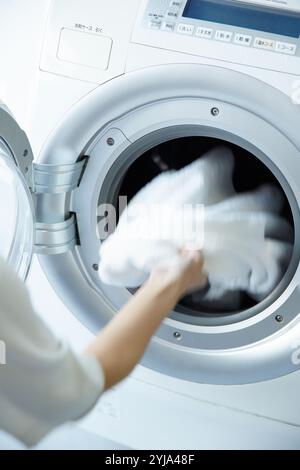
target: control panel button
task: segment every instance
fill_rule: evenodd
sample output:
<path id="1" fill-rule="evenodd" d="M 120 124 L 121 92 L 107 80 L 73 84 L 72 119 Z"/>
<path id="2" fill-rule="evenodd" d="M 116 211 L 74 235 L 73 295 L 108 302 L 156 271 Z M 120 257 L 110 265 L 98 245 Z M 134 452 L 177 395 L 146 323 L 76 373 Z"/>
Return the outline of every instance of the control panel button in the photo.
<path id="1" fill-rule="evenodd" d="M 250 46 L 252 41 L 252 36 L 243 34 L 236 33 L 238 34 L 235 35 L 234 42 L 237 44 L 245 46 Z"/>
<path id="2" fill-rule="evenodd" d="M 151 12 L 149 12 L 147 16 L 148 16 L 148 21 L 162 21 L 164 18 L 164 14 L 155 13 Z"/>
<path id="3" fill-rule="evenodd" d="M 158 30 L 161 28 L 162 22 L 159 20 L 150 20 L 148 23 L 149 28 L 153 29 Z"/>
<path id="4" fill-rule="evenodd" d="M 175 23 L 169 22 L 163 22 L 161 29 L 161 30 L 166 31 L 173 32 L 175 29 Z"/>
<path id="5" fill-rule="evenodd" d="M 170 10 L 166 12 L 166 17 L 169 19 L 177 19 L 179 15 L 180 14 L 176 11 Z"/>
<path id="6" fill-rule="evenodd" d="M 182 1 L 178 0 L 174 0 L 170 1 L 170 7 L 175 8 L 180 8 L 182 5 Z"/>
<path id="7" fill-rule="evenodd" d="M 233 33 L 232 32 L 226 31 L 217 30 L 215 34 L 215 39 L 220 41 L 229 42 L 232 40 Z"/>
<path id="8" fill-rule="evenodd" d="M 276 44 L 276 48 L 275 48 L 277 52 L 281 52 L 282 53 L 291 55 L 295 55 L 297 50 L 297 45 L 292 43 L 278 42 Z"/>
<path id="9" fill-rule="evenodd" d="M 276 42 L 275 41 L 271 39 L 265 38 L 256 37 L 254 43 L 254 47 L 267 50 L 274 51 L 275 49 Z"/>
<path id="10" fill-rule="evenodd" d="M 198 27 L 195 34 L 196 34 L 197 37 L 206 38 L 206 39 L 210 39 L 214 36 L 213 35 L 214 30 L 210 28 L 200 27 Z"/>
<path id="11" fill-rule="evenodd" d="M 189 35 L 193 35 L 194 29 L 195 28 L 194 25 L 186 24 L 181 23 L 181 24 L 178 25 L 177 30 L 178 33 Z"/>

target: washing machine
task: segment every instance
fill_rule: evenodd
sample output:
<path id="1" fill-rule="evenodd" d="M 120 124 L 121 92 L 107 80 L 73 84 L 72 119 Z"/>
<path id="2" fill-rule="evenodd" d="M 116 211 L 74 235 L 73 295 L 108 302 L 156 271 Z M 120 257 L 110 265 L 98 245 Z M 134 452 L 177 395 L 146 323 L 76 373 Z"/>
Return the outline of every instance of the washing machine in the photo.
<path id="1" fill-rule="evenodd" d="M 161 171 L 155 156 L 159 155 L 170 168 L 180 169 L 220 143 L 230 146 L 235 157 L 234 183 L 238 192 L 251 190 L 266 182 L 277 185 L 285 200 L 282 215 L 290 223 L 293 233 L 293 251 L 286 271 L 271 294 L 257 303 L 243 294 L 241 304 L 223 307 L 198 304 L 186 296 L 158 329 L 134 375 L 108 394 L 82 426 L 134 447 L 241 448 L 260 446 L 300 448 L 300 315 L 299 263 L 300 257 L 300 133 L 300 6 L 298 0 L 127 0 L 57 0 L 28 3 L 40 19 L 31 32 L 32 49 L 24 53 L 31 56 L 26 102 L 25 134 L 7 107 L 1 105 L 1 160 L 4 184 L 13 189 L 14 201 L 3 217 L 14 225 L 13 236 L 4 253 L 23 279 L 29 274 L 28 284 L 35 304 L 49 322 L 61 324 L 61 330 L 72 336 L 72 324 L 78 337 L 97 333 L 132 296 L 130 290 L 101 284 L 98 274 L 99 262 L 101 207 L 108 203 L 116 205 L 121 195 L 130 198 Z M 11 95 L 12 108 L 17 107 L 17 97 Z M 33 258 L 34 268 L 28 271 Z"/>

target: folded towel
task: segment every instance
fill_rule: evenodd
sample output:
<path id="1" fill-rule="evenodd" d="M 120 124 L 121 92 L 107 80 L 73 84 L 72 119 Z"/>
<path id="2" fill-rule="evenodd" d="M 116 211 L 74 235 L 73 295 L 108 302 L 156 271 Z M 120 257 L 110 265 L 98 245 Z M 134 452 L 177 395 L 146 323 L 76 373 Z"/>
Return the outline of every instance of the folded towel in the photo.
<path id="1" fill-rule="evenodd" d="M 203 249 L 205 262 L 203 267 L 208 275 L 210 287 L 204 297 L 204 301 L 214 301 L 227 297 L 230 292 L 235 292 L 235 299 L 239 299 L 239 292 L 245 292 L 258 302 L 271 292 L 279 282 L 288 263 L 292 252 L 292 230 L 287 221 L 280 216 L 284 201 L 280 190 L 271 185 L 263 185 L 255 191 L 237 194 L 234 189 L 232 178 L 234 167 L 234 156 L 229 148 L 220 146 L 181 170 L 162 173 L 139 191 L 122 214 L 115 232 L 101 245 L 99 275 L 101 280 L 105 283 L 118 286 L 137 287 L 145 281 L 153 269 L 159 267 L 171 267 L 177 263 L 179 258 L 179 250 L 188 247 L 192 249 Z"/>

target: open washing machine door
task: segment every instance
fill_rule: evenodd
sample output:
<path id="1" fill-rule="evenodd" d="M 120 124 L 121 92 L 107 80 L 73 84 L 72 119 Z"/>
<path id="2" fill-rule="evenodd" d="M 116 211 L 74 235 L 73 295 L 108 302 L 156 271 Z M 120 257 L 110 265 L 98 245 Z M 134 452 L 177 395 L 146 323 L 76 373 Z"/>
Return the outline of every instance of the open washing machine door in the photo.
<path id="1" fill-rule="evenodd" d="M 145 184 L 160 172 L 154 157 L 158 153 L 174 168 L 182 167 L 221 141 L 232 148 L 236 161 L 235 187 L 239 191 L 250 190 L 266 180 L 280 187 L 285 199 L 284 215 L 293 227 L 294 247 L 288 268 L 273 292 L 259 303 L 251 303 L 246 297 L 239 308 L 209 310 L 184 299 L 164 322 L 153 339 L 142 361 L 143 365 L 165 374 L 191 381 L 220 384 L 239 384 L 266 380 L 293 372 L 299 368 L 298 352 L 300 332 L 300 293 L 299 289 L 300 231 L 300 181 L 299 176 L 300 138 L 298 127 L 300 112 L 288 97 L 277 90 L 249 76 L 219 67 L 196 65 L 178 64 L 153 67 L 130 73 L 102 85 L 75 104 L 47 141 L 38 160 L 33 166 L 33 189 L 36 201 L 35 250 L 50 282 L 67 306 L 91 331 L 96 332 L 107 323 L 128 300 L 132 294 L 128 289 L 111 287 L 101 284 L 97 271 L 99 266 L 99 250 L 103 234 L 98 228 L 105 214 L 106 203 L 116 205 L 119 196 L 131 197 Z"/>
<path id="2" fill-rule="evenodd" d="M 51 220 L 50 226 L 36 220 L 36 211 L 39 194 L 44 192 L 44 184 L 52 184 L 52 191 L 56 191 L 57 185 L 63 184 L 64 190 L 74 187 L 72 179 L 78 180 L 78 176 L 82 171 L 84 162 L 78 162 L 73 165 L 60 166 L 59 175 L 55 174 L 46 166 L 41 166 L 33 163 L 33 155 L 29 140 L 24 132 L 20 127 L 5 104 L 0 103 L 0 219 L 1 223 L 0 238 L 0 257 L 9 264 L 22 280 L 26 279 L 30 266 L 33 253 L 59 254 L 73 247 L 76 241 L 76 235 L 73 216 L 71 215 L 64 221 L 56 224 L 49 213 Z"/>
<path id="3" fill-rule="evenodd" d="M 0 103 L 0 221 L 1 225 L 0 234 L 0 257 L 8 263 L 18 274 L 20 278 L 24 280 L 28 272 L 33 251 L 34 241 L 34 233 L 35 215 L 33 197 L 32 162 L 33 158 L 29 142 L 25 134 L 19 127 L 9 111 L 4 104 Z"/>

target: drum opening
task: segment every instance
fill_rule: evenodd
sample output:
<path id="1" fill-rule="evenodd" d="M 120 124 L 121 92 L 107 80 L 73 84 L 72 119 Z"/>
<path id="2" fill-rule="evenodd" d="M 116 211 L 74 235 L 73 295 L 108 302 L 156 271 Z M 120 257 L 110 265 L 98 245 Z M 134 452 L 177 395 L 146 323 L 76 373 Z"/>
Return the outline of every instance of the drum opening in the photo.
<path id="1" fill-rule="evenodd" d="M 213 137 L 192 136 L 175 138 L 160 143 L 135 156 L 130 165 L 124 168 L 118 176 L 118 182 L 114 184 L 114 203 L 118 200 L 119 196 L 126 196 L 129 202 L 137 192 L 163 171 L 170 169 L 180 169 L 199 158 L 214 148 L 222 144 L 227 146 L 232 150 L 235 160 L 233 179 L 234 187 L 237 193 L 241 193 L 257 189 L 261 185 L 269 183 L 277 187 L 282 194 L 284 201 L 283 208 L 280 215 L 286 219 L 292 228 L 292 238 L 290 242 L 294 243 L 295 237 L 295 227 L 291 205 L 283 187 L 273 172 L 262 160 L 245 148 L 234 143 Z M 270 303 L 270 295 L 274 300 L 283 292 L 290 281 L 291 276 L 285 279 L 289 266 L 286 266 L 281 280 L 267 299 L 258 302 L 244 292 L 230 292 L 229 297 L 213 302 L 205 301 L 198 297 L 196 302 L 194 296 L 189 295 L 183 298 L 177 306 L 173 316 L 177 319 L 186 321 L 188 315 L 193 324 L 192 317 L 210 317 L 214 316 L 227 318 L 233 314 L 244 312 L 254 312 L 241 318 L 251 316 L 262 310 L 265 301 Z"/>

